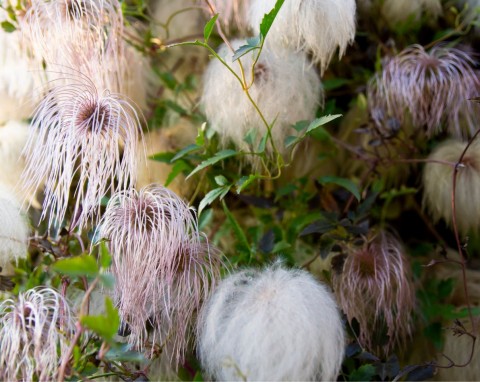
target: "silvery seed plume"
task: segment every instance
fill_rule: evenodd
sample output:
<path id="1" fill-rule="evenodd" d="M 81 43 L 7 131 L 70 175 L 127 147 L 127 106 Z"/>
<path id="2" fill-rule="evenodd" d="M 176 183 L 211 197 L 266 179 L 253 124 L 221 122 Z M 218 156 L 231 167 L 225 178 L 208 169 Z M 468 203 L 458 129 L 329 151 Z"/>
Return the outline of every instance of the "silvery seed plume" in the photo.
<path id="1" fill-rule="evenodd" d="M 334 55 L 338 48 L 340 57 L 344 54 L 348 44 L 353 42 L 355 34 L 355 18 L 356 4 L 354 0 L 286 0 L 273 23 L 265 42 L 273 46 L 291 49 L 304 50 L 312 54 L 313 61 L 320 64 L 321 72 L 323 73 Z M 256 35 L 260 32 L 260 25 L 265 14 L 269 12 L 274 8 L 276 0 L 252 0 L 248 16 L 250 25 Z"/>
<path id="2" fill-rule="evenodd" d="M 438 44 L 427 52 L 421 45 L 414 45 L 405 49 L 398 55 L 385 60 L 382 72 L 377 74 L 368 85 L 369 106 L 372 116 L 381 129 L 385 129 L 385 120 L 392 117 L 398 120 L 402 124 L 410 118 L 415 127 L 425 127 L 427 134 L 431 136 L 446 128 L 449 133 L 458 137 L 467 136 L 473 134 L 477 127 L 477 117 L 475 113 L 475 106 L 468 99 L 477 95 L 480 89 L 480 81 L 477 74 L 473 68 L 475 62 L 469 53 L 457 48 L 451 48 Z"/>
<path id="3" fill-rule="evenodd" d="M 29 229 L 27 218 L 21 210 L 21 206 L 15 195 L 8 186 L 0 183 L 0 267 L 4 269 L 8 268 L 11 262 L 16 262 L 21 258 L 25 258 L 27 254 Z"/>
<path id="4" fill-rule="evenodd" d="M 198 342 L 197 349 L 199 358 L 208 378 L 218 380 L 289 381 L 303 381 L 336 380 L 344 355 L 344 330 L 339 311 L 332 295 L 323 284 L 318 283 L 309 273 L 298 270 L 287 270 L 277 264 L 264 270 L 246 270 L 235 273 L 222 281 L 210 299 L 202 309 L 198 322 Z"/>
<path id="5" fill-rule="evenodd" d="M 44 75 L 40 62 L 31 60 L 28 55 L 22 47 L 21 40 L 22 42 L 21 33 L 17 30 L 9 33 L 0 27 L 0 124 L 4 123 L 10 120 L 20 120 L 28 118 L 32 116 L 36 102 L 41 98 L 41 86 L 45 79 Z M 7 14 L 5 10 L 0 7 L 0 22 L 7 22 Z"/>
<path id="6" fill-rule="evenodd" d="M 52 88 L 35 112 L 32 125 L 35 134 L 31 134 L 24 152 L 27 157 L 27 166 L 22 177 L 26 190 L 35 190 L 45 180 L 45 194 L 42 219 L 49 213 L 49 226 L 56 222 L 61 224 L 65 217 L 70 198 L 74 198 L 72 226 L 84 227 L 90 220 L 97 221 L 101 198 L 110 193 L 128 189 L 135 181 L 136 176 L 138 143 L 142 134 L 139 116 L 133 106 L 120 95 L 106 91 L 99 93 L 92 82 L 84 76 L 79 79 L 71 79 L 70 83 L 58 85 Z"/>
<path id="7" fill-rule="evenodd" d="M 465 235 L 470 231 L 477 232 L 480 226 L 480 143 L 477 138 L 472 143 L 462 161 L 457 173 L 455 195 L 456 221 L 459 231 Z M 453 223 L 452 198 L 453 182 L 453 165 L 430 162 L 424 166 L 423 181 L 423 205 L 436 223 L 442 219 L 451 227 Z M 468 143 L 455 140 L 447 140 L 441 144 L 432 152 L 428 158 L 434 161 L 443 161 L 454 164 L 459 160 Z"/>
<path id="8" fill-rule="evenodd" d="M 11 381 L 21 380 L 28 381 L 36 380 L 43 381 L 55 380 L 61 360 L 62 355 L 66 354 L 74 330 L 74 321 L 67 301 L 56 291 L 50 288 L 37 287 L 13 297 L 0 302 L 0 379 Z"/>
<path id="9" fill-rule="evenodd" d="M 254 82 L 249 92 L 270 125 L 273 121 L 272 136 L 279 151 L 286 153 L 284 141 L 286 137 L 296 132 L 290 127 L 300 120 L 310 120 L 314 118 L 317 107 L 323 103 L 323 94 L 320 79 L 304 53 L 279 53 L 265 46 L 255 67 Z M 246 96 L 241 84 L 219 60 L 214 59 L 209 64 L 204 76 L 204 86 L 201 101 L 205 109 L 206 116 L 213 129 L 219 134 L 224 145 L 231 141 L 238 147 L 246 151 L 256 151 L 260 140 L 268 132 L 254 107 Z M 237 62 L 232 62 L 233 54 L 224 43 L 217 52 L 239 76 L 241 71 Z M 251 83 L 252 79 L 250 68 L 255 58 L 255 53 L 250 52 L 242 57 L 241 61 L 245 69 L 247 85 Z M 254 143 L 252 148 L 244 139 L 251 129 L 254 133 Z M 231 42 L 234 49 L 246 44 L 244 40 L 235 40 Z M 266 151 L 271 152 L 272 148 L 269 144 Z"/>
<path id="10" fill-rule="evenodd" d="M 116 279 L 115 290 L 115 297 L 121 317 L 130 326 L 129 342 L 143 350 L 148 336 L 146 324 L 149 323 L 153 328 L 152 340 L 165 345 L 170 351 L 169 355 L 175 365 L 182 361 L 189 341 L 194 317 L 202 301 L 207 299 L 218 276 L 220 262 L 216 251 L 201 239 L 194 211 L 173 192 L 161 186 L 152 185 L 137 191 L 133 189 L 118 193 L 111 198 L 101 222 L 100 236 L 108 240 L 108 244 L 113 257 L 112 272 Z"/>
<path id="11" fill-rule="evenodd" d="M 52 75 L 59 71 L 62 78 L 63 68 L 69 68 L 87 74 L 101 90 L 108 89 L 112 91 L 124 93 L 121 81 L 127 64 L 124 52 L 123 32 L 124 33 L 121 5 L 117 0 L 54 0 L 50 1 L 40 0 L 32 0 L 27 7 L 25 15 L 19 18 L 19 23 L 25 44 L 30 48 L 35 57 L 45 61 Z"/>
<path id="12" fill-rule="evenodd" d="M 403 346 L 412 333 L 413 325 L 412 315 L 415 304 L 415 295 L 411 275 L 410 267 L 401 245 L 392 235 L 385 232 L 380 232 L 366 241 L 360 248 L 352 248 L 348 251 L 341 270 L 333 273 L 332 281 L 336 297 L 339 304 L 350 322 L 355 318 L 360 326 L 359 343 L 369 351 L 380 352 L 387 357 L 396 345 Z"/>

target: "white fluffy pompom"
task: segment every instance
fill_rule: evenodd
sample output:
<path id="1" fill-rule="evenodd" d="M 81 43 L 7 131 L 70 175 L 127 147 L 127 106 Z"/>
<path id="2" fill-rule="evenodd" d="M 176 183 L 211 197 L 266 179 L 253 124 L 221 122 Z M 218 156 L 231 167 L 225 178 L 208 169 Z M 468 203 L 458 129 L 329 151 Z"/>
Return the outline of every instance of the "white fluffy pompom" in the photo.
<path id="1" fill-rule="evenodd" d="M 26 218 L 22 213 L 20 209 L 20 204 L 13 193 L 4 185 L 0 183 L 0 267 L 4 268 L 9 266 L 12 261 L 17 261 L 21 258 L 25 258 L 27 254 L 27 247 L 29 230 Z"/>
<path id="2" fill-rule="evenodd" d="M 286 0 L 273 23 L 266 40 L 270 44 L 291 48 L 306 50 L 312 53 L 314 61 L 319 63 L 323 73 L 338 47 L 339 49 L 339 57 L 343 55 L 348 44 L 353 41 L 355 34 L 355 17 L 356 7 L 355 0 Z M 259 27 L 265 14 L 271 11 L 275 7 L 276 0 L 254 0 L 251 5 L 249 16 L 250 26 L 257 35 L 260 31 Z"/>
<path id="3" fill-rule="evenodd" d="M 289 127 L 302 120 L 310 120 L 314 118 L 316 109 L 323 99 L 323 95 L 320 80 L 314 69 L 309 63 L 305 55 L 301 53 L 293 53 L 278 55 L 269 48 L 264 48 L 255 67 L 254 82 L 249 92 L 270 125 L 275 119 L 275 124 L 272 129 L 272 133 L 276 146 L 280 151 L 284 150 L 284 141 L 286 137 L 296 132 Z M 224 144 L 231 140 L 238 148 L 248 151 L 252 149 L 256 149 L 261 138 L 266 134 L 267 130 L 259 115 L 247 97 L 238 79 L 217 59 L 213 59 L 209 64 L 204 77 L 204 87 L 201 101 L 205 109 L 206 116 L 212 127 L 220 136 Z M 222 45 L 218 53 L 240 77 L 240 68 L 238 62 L 232 62 L 233 53 L 226 45 Z M 256 52 L 249 52 L 241 58 L 245 74 L 247 84 L 251 83 L 251 68 Z M 256 137 L 253 148 L 243 140 L 250 129 L 256 129 Z M 235 49 L 246 44 L 244 40 L 234 40 L 231 46 Z M 267 146 L 267 151 L 272 148 Z"/>
<path id="4" fill-rule="evenodd" d="M 339 312 L 331 294 L 307 272 L 296 270 L 287 270 L 276 265 L 263 271 L 249 270 L 240 272 L 229 277 L 223 281 L 200 313 L 198 328 L 198 353 L 203 367 L 209 376 L 218 380 L 295 380 L 299 381 L 316 380 L 334 380 L 339 372 L 344 353 L 344 331 Z"/>

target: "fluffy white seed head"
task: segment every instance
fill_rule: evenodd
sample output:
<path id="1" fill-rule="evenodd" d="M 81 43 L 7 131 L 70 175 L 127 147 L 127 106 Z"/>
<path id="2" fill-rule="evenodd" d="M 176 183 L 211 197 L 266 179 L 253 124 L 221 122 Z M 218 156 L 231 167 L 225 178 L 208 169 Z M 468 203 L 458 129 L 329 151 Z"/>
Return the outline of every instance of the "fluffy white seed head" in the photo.
<path id="1" fill-rule="evenodd" d="M 339 312 L 332 296 L 325 286 L 319 283 L 308 273 L 300 270 L 287 270 L 276 265 L 263 271 L 249 270 L 236 273 L 223 280 L 201 312 L 198 323 L 198 355 L 208 376 L 217 380 L 334 380 L 339 372 L 344 353 L 344 331 Z"/>
<path id="2" fill-rule="evenodd" d="M 138 348 L 143 350 L 148 337 L 147 322 L 153 327 L 152 340 L 168 347 L 172 363 L 176 366 L 183 358 L 190 339 L 193 318 L 202 301 L 207 299 L 218 276 L 220 263 L 216 251 L 201 239 L 194 211 L 172 191 L 160 186 L 151 185 L 138 191 L 132 189 L 112 196 L 101 222 L 100 237 L 107 239 L 112 255 L 112 272 L 116 279 L 115 290 L 115 299 L 122 319 L 129 325 L 131 332 L 127 340 Z"/>
<path id="3" fill-rule="evenodd" d="M 45 196 L 43 204 L 43 218 L 50 212 L 49 225 L 52 226 L 55 221 L 61 224 L 64 220 L 72 193 L 75 197 L 73 211 L 72 226 L 84 227 L 92 218 L 96 222 L 100 207 L 101 198 L 109 193 L 128 189 L 136 177 L 138 143 L 142 134 L 139 116 L 133 106 L 119 95 L 106 91 L 99 93 L 92 82 L 83 75 L 79 80 L 72 79 L 69 84 L 60 84 L 52 89 L 36 110 L 32 123 L 34 131 L 30 136 L 24 152 L 27 157 L 27 167 L 22 177 L 26 189 L 33 193 L 45 180 Z M 75 177 L 76 189 L 71 189 Z"/>
<path id="4" fill-rule="evenodd" d="M 0 183 L 0 267 L 4 269 L 9 267 L 10 263 L 26 257 L 27 253 L 29 229 L 27 219 L 22 212 L 20 208 L 20 204 L 15 196 L 8 187 Z"/>
<path id="5" fill-rule="evenodd" d="M 314 61 L 320 64 L 322 74 L 338 48 L 340 58 L 345 52 L 347 45 L 353 41 L 355 34 L 355 15 L 356 7 L 355 0 L 286 0 L 272 25 L 266 40 L 271 45 L 309 51 L 312 55 Z M 276 0 L 256 0 L 251 3 L 249 14 L 249 23 L 255 34 L 260 33 L 260 25 L 265 14 L 271 11 L 275 7 Z"/>
<path id="6" fill-rule="evenodd" d="M 284 139 L 296 132 L 290 127 L 300 120 L 310 120 L 314 118 L 316 109 L 324 101 L 319 77 L 303 53 L 277 54 L 273 49 L 265 48 L 262 53 L 255 67 L 254 82 L 250 89 L 250 94 L 269 123 L 275 122 L 271 132 L 278 150 L 285 152 Z M 261 138 L 267 133 L 267 129 L 254 107 L 245 94 L 241 84 L 233 74 L 221 64 L 219 60 L 213 59 L 209 64 L 204 76 L 204 86 L 201 101 L 204 107 L 207 118 L 212 127 L 220 136 L 225 145 L 231 140 L 238 148 L 248 151 L 252 150 L 256 151 Z M 232 62 L 233 54 L 226 45 L 222 45 L 218 52 L 236 73 L 240 75 L 239 62 Z M 255 57 L 255 53 L 248 53 L 240 59 L 245 70 L 247 84 L 251 83 L 251 66 Z M 255 130 L 255 138 L 253 147 L 243 140 L 250 130 Z M 235 50 L 245 44 L 244 40 L 233 40 L 232 45 Z M 266 148 L 271 151 L 271 146 Z"/>
<path id="7" fill-rule="evenodd" d="M 62 356 L 66 354 L 74 329 L 74 321 L 68 303 L 58 292 L 49 288 L 38 287 L 21 294 L 16 298 L 10 298 L 0 302 L 0 379 L 9 381 L 18 380 L 30 380 L 48 381 L 56 379 Z"/>
<path id="8" fill-rule="evenodd" d="M 470 231 L 477 231 L 480 227 L 480 142 L 477 138 L 469 148 L 461 163 L 456 176 L 455 202 L 457 226 L 461 233 L 466 234 Z M 451 227 L 453 222 L 452 205 L 451 201 L 453 185 L 453 165 L 432 162 L 425 165 L 423 176 L 423 203 L 425 207 L 435 221 L 442 219 Z M 467 144 L 456 140 L 448 140 L 438 146 L 430 155 L 428 159 L 448 162 L 454 164 L 458 161 Z"/>

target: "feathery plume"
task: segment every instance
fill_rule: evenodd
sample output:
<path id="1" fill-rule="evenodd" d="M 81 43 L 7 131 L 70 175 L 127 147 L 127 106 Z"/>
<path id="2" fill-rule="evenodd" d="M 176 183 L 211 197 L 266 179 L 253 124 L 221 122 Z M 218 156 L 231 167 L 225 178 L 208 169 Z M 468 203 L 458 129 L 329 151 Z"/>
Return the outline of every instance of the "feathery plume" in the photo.
<path id="1" fill-rule="evenodd" d="M 119 95 L 106 91 L 99 93 L 95 86 L 85 75 L 78 80 L 71 78 L 71 83 L 58 85 L 52 89 L 36 110 L 31 126 L 37 134 L 31 134 L 24 152 L 27 157 L 27 167 L 22 177 L 26 190 L 36 190 L 45 179 L 45 194 L 42 218 L 50 211 L 49 222 L 50 227 L 55 220 L 61 224 L 65 217 L 74 178 L 77 183 L 74 193 L 75 201 L 72 226 L 84 227 L 90 219 L 97 220 L 101 198 L 107 194 L 127 189 L 136 181 L 137 158 L 136 153 L 139 139 L 142 135 L 139 117 L 135 109 Z"/>
<path id="2" fill-rule="evenodd" d="M 74 321 L 71 315 L 69 306 L 64 298 L 57 292 L 50 288 L 38 287 L 19 294 L 18 298 L 9 298 L 0 303 L 0 379 L 9 381 L 18 380 L 33 381 L 31 380 L 47 381 L 56 379 L 61 356 L 67 353 L 71 336 L 74 331 Z"/>
<path id="3" fill-rule="evenodd" d="M 421 0 L 417 1 L 405 0 L 360 0 L 357 4 L 358 10 L 367 17 L 372 15 L 368 13 L 370 12 L 378 7 L 381 14 L 386 21 L 391 26 L 395 26 L 396 24 L 414 21 L 418 22 L 423 14 L 426 14 L 430 16 L 437 17 L 442 13 L 442 5 L 440 0 Z"/>
<path id="4" fill-rule="evenodd" d="M 303 53 L 291 53 L 283 55 L 279 55 L 265 46 L 255 67 L 254 82 L 250 90 L 250 94 L 259 107 L 268 123 L 275 122 L 271 131 L 277 148 L 281 151 L 285 151 L 284 141 L 287 136 L 295 131 L 289 128 L 300 120 L 310 120 L 314 118 L 316 109 L 323 100 L 322 88 L 319 77 Z M 224 144 L 231 140 L 239 148 L 248 151 L 252 149 L 256 150 L 261 139 L 268 132 L 257 111 L 246 96 L 242 86 L 232 73 L 218 60 L 211 60 L 204 76 L 204 86 L 201 101 L 205 109 L 206 116 L 212 127 L 220 136 Z M 233 54 L 225 44 L 220 47 L 218 52 L 240 77 L 240 68 L 237 62 L 232 62 Z M 252 80 L 249 68 L 253 63 L 256 53 L 250 52 L 242 57 L 241 61 L 245 70 L 246 83 L 250 84 Z M 252 148 L 244 139 L 248 132 L 252 129 L 256 131 L 256 137 Z M 231 44 L 235 50 L 246 43 L 243 40 L 234 40 Z M 267 151 L 272 148 L 267 146 Z"/>
<path id="5" fill-rule="evenodd" d="M 384 64 L 383 71 L 375 76 L 368 85 L 368 97 L 371 114 L 380 129 L 385 129 L 384 122 L 390 117 L 396 118 L 402 125 L 406 120 L 407 114 L 415 127 L 425 127 L 430 136 L 446 128 L 452 134 L 460 137 L 473 134 L 476 129 L 477 121 L 474 106 L 468 99 L 477 95 L 480 89 L 480 81 L 473 68 L 475 62 L 469 53 L 457 48 L 451 48 L 438 44 L 427 52 L 421 45 L 414 45 L 409 47 L 396 56 L 388 59 Z"/>
<path id="6" fill-rule="evenodd" d="M 32 116 L 35 105 L 41 96 L 40 88 L 45 79 L 40 63 L 30 59 L 22 47 L 21 40 L 21 33 L 17 30 L 9 33 L 0 28 L 0 98 L 2 101 L 0 104 L 0 124 L 4 123 L 10 120 L 19 120 L 26 119 Z M 6 11 L 0 7 L 0 22 L 7 22 Z"/>
<path id="7" fill-rule="evenodd" d="M 4 269 L 13 261 L 17 261 L 21 258 L 25 258 L 27 254 L 27 249 L 29 230 L 27 219 L 22 213 L 20 209 L 20 204 L 17 200 L 16 196 L 11 192 L 9 188 L 0 183 L 0 267 Z"/>
<path id="8" fill-rule="evenodd" d="M 320 64 L 320 69 L 323 74 L 338 47 L 340 58 L 345 52 L 347 45 L 353 41 L 355 34 L 355 17 L 356 5 L 354 0 L 289 0 L 284 3 L 272 25 L 266 40 L 269 44 L 279 47 L 291 48 L 299 50 L 305 50 L 312 54 L 314 61 Z M 248 17 L 250 25 L 256 35 L 260 32 L 260 25 L 265 14 L 271 11 L 275 7 L 276 0 L 256 0 L 251 3 Z"/>
<path id="9" fill-rule="evenodd" d="M 249 10 L 252 0 L 212 0 L 211 3 L 213 5 L 215 13 L 218 13 L 220 22 L 227 28 L 231 30 L 237 30 L 241 32 L 245 32 L 248 28 L 247 14 Z M 202 0 L 200 1 L 204 3 L 206 1 Z"/>
<path id="10" fill-rule="evenodd" d="M 410 266 L 400 244 L 392 235 L 385 232 L 380 232 L 363 244 L 361 248 L 352 248 L 346 256 L 341 270 L 333 273 L 332 281 L 337 300 L 350 321 L 356 319 L 360 328 L 359 338 L 360 344 L 369 350 L 389 355 L 390 351 L 397 345 L 403 346 L 407 339 L 411 335 L 413 322 L 412 315 L 415 304 L 415 296 L 414 289 L 410 276 Z"/>
<path id="11" fill-rule="evenodd" d="M 133 190 L 121 192 L 113 196 L 101 221 L 100 236 L 108 240 L 112 258 L 112 272 L 116 279 L 115 290 L 115 297 L 122 319 L 130 326 L 129 342 L 134 344 L 137 348 L 144 349 L 148 335 L 146 326 L 147 322 L 153 326 L 153 341 L 163 344 L 170 348 L 172 361 L 177 365 L 183 359 L 190 336 L 193 318 L 202 301 L 207 299 L 216 280 L 219 276 L 219 259 L 215 250 L 201 240 L 194 211 L 174 193 L 164 187 L 152 185 L 139 191 Z"/>
<path id="12" fill-rule="evenodd" d="M 479 140 L 474 140 L 463 158 L 458 170 L 456 177 L 455 202 L 457 227 L 461 233 L 466 234 L 471 230 L 476 232 L 480 226 L 480 144 Z M 432 217 L 436 221 L 443 219 L 448 225 L 452 226 L 453 220 L 452 208 L 453 166 L 441 163 L 428 162 L 424 167 L 423 182 L 424 189 L 423 196 L 423 204 Z M 466 147 L 467 143 L 455 140 L 447 140 L 438 146 L 427 159 L 456 164 Z"/>
<path id="13" fill-rule="evenodd" d="M 287 270 L 275 265 L 262 271 L 246 270 L 232 275 L 223 280 L 210 299 L 202 309 L 198 322 L 198 355 L 208 376 L 217 380 L 334 380 L 339 372 L 344 353 L 344 331 L 339 312 L 332 296 L 325 286 L 319 283 L 308 273 L 300 270 Z"/>

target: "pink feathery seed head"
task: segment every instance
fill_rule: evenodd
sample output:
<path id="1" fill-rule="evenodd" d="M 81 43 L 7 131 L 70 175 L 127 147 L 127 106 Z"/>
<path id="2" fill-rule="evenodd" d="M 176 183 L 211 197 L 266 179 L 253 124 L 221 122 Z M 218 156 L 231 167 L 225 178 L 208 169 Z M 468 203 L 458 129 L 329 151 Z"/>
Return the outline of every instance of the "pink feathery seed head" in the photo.
<path id="1" fill-rule="evenodd" d="M 22 176 L 24 188 L 28 190 L 35 190 L 45 180 L 45 194 L 42 218 L 49 212 L 49 227 L 55 222 L 62 224 L 65 217 L 70 197 L 75 197 L 72 227 L 78 226 L 82 228 L 91 220 L 97 222 L 101 198 L 108 194 L 128 189 L 136 180 L 137 158 L 136 154 L 139 138 L 143 136 L 139 114 L 131 104 L 120 95 L 105 91 L 100 94 L 88 78 L 82 75 L 79 79 L 53 87 L 38 107 L 32 121 L 32 126 L 35 134 L 31 134 L 24 151 L 27 158 L 27 166 Z M 75 189 L 71 190 L 75 178 Z"/>
<path id="2" fill-rule="evenodd" d="M 476 129 L 476 119 L 474 106 L 468 99 L 474 97 L 480 91 L 480 80 L 478 74 L 473 68 L 475 62 L 471 54 L 464 50 L 457 48 L 450 48 L 443 45 L 437 45 L 428 51 L 419 45 L 413 45 L 396 56 L 386 59 L 384 64 L 383 71 L 375 76 L 370 82 L 367 89 L 370 109 L 373 118 L 382 130 L 385 119 L 389 117 L 395 118 L 402 123 L 409 117 L 415 127 L 425 127 L 428 135 L 433 135 L 445 128 L 454 136 L 470 136 Z"/>
<path id="3" fill-rule="evenodd" d="M 282 6 L 266 38 L 266 44 L 271 45 L 274 49 L 301 50 L 311 53 L 314 62 L 319 63 L 322 75 L 338 48 L 340 58 L 344 53 L 349 43 L 353 42 L 355 35 L 355 24 L 356 2 L 352 0 L 287 0 Z M 265 14 L 271 11 L 276 4 L 276 0 L 251 0 L 248 16 L 248 22 L 256 35 L 260 32 L 259 28 Z"/>
<path id="4" fill-rule="evenodd" d="M 134 344 L 138 349 L 145 349 L 145 342 L 149 336 L 146 325 L 149 321 L 153 327 L 152 340 L 161 344 L 165 343 L 171 351 L 170 357 L 176 366 L 183 359 L 189 340 L 194 316 L 202 301 L 208 297 L 215 282 L 219 277 L 220 261 L 216 250 L 203 240 L 199 231 L 194 210 L 175 194 L 163 186 L 151 185 L 137 191 L 133 189 L 118 193 L 110 200 L 100 225 L 100 237 L 107 239 L 113 257 L 112 272 L 116 278 L 115 297 L 121 317 L 130 326 L 129 342 Z"/>
<path id="5" fill-rule="evenodd" d="M 411 277 L 410 267 L 401 245 L 392 235 L 385 232 L 380 232 L 371 237 L 359 248 L 355 247 L 348 251 L 340 270 L 333 272 L 333 287 L 338 301 L 350 322 L 355 318 L 359 325 L 359 340 L 361 345 L 372 351 L 378 351 L 387 356 L 396 345 L 403 346 L 407 339 L 411 336 L 413 323 L 412 315 L 415 304 L 415 295 Z"/>
<path id="6" fill-rule="evenodd" d="M 62 356 L 66 354 L 71 339 L 75 329 L 74 321 L 67 301 L 54 289 L 41 287 L 37 287 L 22 293 L 16 298 L 10 298 L 0 302 L 0 380 L 32 380 L 47 381 L 56 379 Z"/>
<path id="7" fill-rule="evenodd" d="M 425 164 L 423 175 L 423 205 L 436 223 L 442 218 L 451 228 L 453 225 L 453 211 L 452 206 L 453 176 L 454 166 L 459 160 L 467 146 L 466 142 L 451 139 L 444 142 L 434 149 L 428 158 L 432 161 Z M 477 137 L 471 144 L 462 159 L 461 166 L 457 166 L 455 194 L 455 201 L 456 223 L 461 234 L 466 235 L 472 231 L 478 231 L 480 224 L 480 142 Z"/>
<path id="8" fill-rule="evenodd" d="M 212 0 L 211 3 L 214 8 L 214 12 L 219 14 L 219 19 L 224 26 L 229 29 L 233 30 L 237 30 L 241 32 L 246 32 L 248 28 L 247 12 L 248 12 L 252 0 Z M 201 0 L 202 3 L 205 4 L 205 0 Z M 209 12 L 211 10 L 207 7 Z"/>

